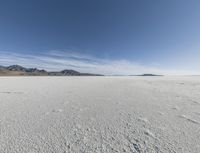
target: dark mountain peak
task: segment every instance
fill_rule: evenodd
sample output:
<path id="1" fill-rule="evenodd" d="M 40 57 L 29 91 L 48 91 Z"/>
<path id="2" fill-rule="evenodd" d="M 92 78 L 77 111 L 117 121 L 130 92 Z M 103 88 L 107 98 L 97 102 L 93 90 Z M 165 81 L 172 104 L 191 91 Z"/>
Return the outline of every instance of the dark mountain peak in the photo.
<path id="1" fill-rule="evenodd" d="M 7 67 L 3 67 L 1 68 L 6 68 L 7 70 L 14 71 L 21 71 L 31 73 L 38 73 L 36 72 L 41 73 L 46 73 L 46 71 L 44 70 L 40 70 L 36 68 L 26 68 L 19 65 L 12 65 Z"/>
<path id="2" fill-rule="evenodd" d="M 67 69 L 63 70 L 60 72 L 65 75 L 79 75 L 77 76 L 81 75 L 81 73 L 74 70 L 70 70 Z"/>
<path id="3" fill-rule="evenodd" d="M 138 76 L 161 76 L 163 75 L 151 74 L 143 74 L 141 75 Z"/>
<path id="4" fill-rule="evenodd" d="M 25 70 L 27 71 L 25 72 L 35 72 L 46 73 L 48 71 L 42 70 L 40 70 L 36 68 L 29 68 Z"/>
<path id="5" fill-rule="evenodd" d="M 23 67 L 19 65 L 13 65 L 6 67 L 7 70 L 14 71 L 26 71 L 26 68 Z"/>

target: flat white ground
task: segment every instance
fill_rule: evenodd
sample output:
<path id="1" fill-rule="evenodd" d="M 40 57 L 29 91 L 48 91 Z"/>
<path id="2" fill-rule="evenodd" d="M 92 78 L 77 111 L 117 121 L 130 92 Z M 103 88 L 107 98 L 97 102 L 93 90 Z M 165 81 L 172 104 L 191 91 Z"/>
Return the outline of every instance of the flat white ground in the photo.
<path id="1" fill-rule="evenodd" d="M 200 77 L 192 77 L 0 77 L 0 153 L 66 153 L 70 152 L 75 153 L 121 153 L 125 152 L 132 153 L 200 153 Z"/>

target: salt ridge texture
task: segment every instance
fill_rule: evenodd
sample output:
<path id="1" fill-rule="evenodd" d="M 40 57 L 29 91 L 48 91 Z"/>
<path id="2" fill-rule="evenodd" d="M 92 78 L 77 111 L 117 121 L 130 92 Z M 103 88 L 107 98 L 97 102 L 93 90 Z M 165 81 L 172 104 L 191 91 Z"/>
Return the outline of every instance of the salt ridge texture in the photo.
<path id="1" fill-rule="evenodd" d="M 191 77 L 0 77 L 0 153 L 78 153 L 82 152 L 87 153 L 167 153 L 200 153 L 200 77 Z"/>

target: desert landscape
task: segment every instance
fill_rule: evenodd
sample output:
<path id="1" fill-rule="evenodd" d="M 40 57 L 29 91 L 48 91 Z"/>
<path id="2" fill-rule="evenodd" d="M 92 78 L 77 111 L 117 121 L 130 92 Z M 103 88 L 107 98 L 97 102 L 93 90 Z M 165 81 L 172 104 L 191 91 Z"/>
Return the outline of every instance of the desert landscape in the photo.
<path id="1" fill-rule="evenodd" d="M 51 0 L 47 1 L 35 0 L 20 0 L 14 1 L 0 0 L 0 153 L 200 153 L 200 29 L 200 1 L 178 0 L 141 0 Z"/>
<path id="2" fill-rule="evenodd" d="M 5 153 L 104 153 L 200 153 L 200 77 L 196 76 L 164 76 L 148 77 L 137 76 L 127 77 L 85 76 L 51 77 L 47 76 L 39 77 L 0 77 L 0 152 Z"/>

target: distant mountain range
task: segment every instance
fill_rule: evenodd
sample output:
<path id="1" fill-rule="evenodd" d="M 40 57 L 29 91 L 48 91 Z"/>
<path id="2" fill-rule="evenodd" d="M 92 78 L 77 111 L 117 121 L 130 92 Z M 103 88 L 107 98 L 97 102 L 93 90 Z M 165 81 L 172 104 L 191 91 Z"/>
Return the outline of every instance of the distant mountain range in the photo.
<path id="1" fill-rule="evenodd" d="M 101 76 L 103 75 L 95 74 L 87 73 L 83 73 L 73 70 L 68 70 L 68 69 L 60 71 L 51 72 L 44 70 L 40 70 L 36 68 L 26 68 L 19 65 L 13 65 L 9 66 L 0 66 L 0 76 Z"/>
<path id="2" fill-rule="evenodd" d="M 84 73 L 82 73 L 74 70 L 68 69 L 67 69 L 60 71 L 50 71 L 42 70 L 35 68 L 26 68 L 19 65 L 13 65 L 9 66 L 0 66 L 0 76 L 104 76 L 100 74 Z M 149 74 L 144 74 L 140 75 L 128 75 L 131 76 L 161 76 L 163 75 Z M 125 76 L 123 75 L 110 75 L 113 76 Z"/>
<path id="3" fill-rule="evenodd" d="M 144 74 L 140 75 L 135 75 L 138 76 L 163 76 L 163 75 L 151 74 Z"/>

